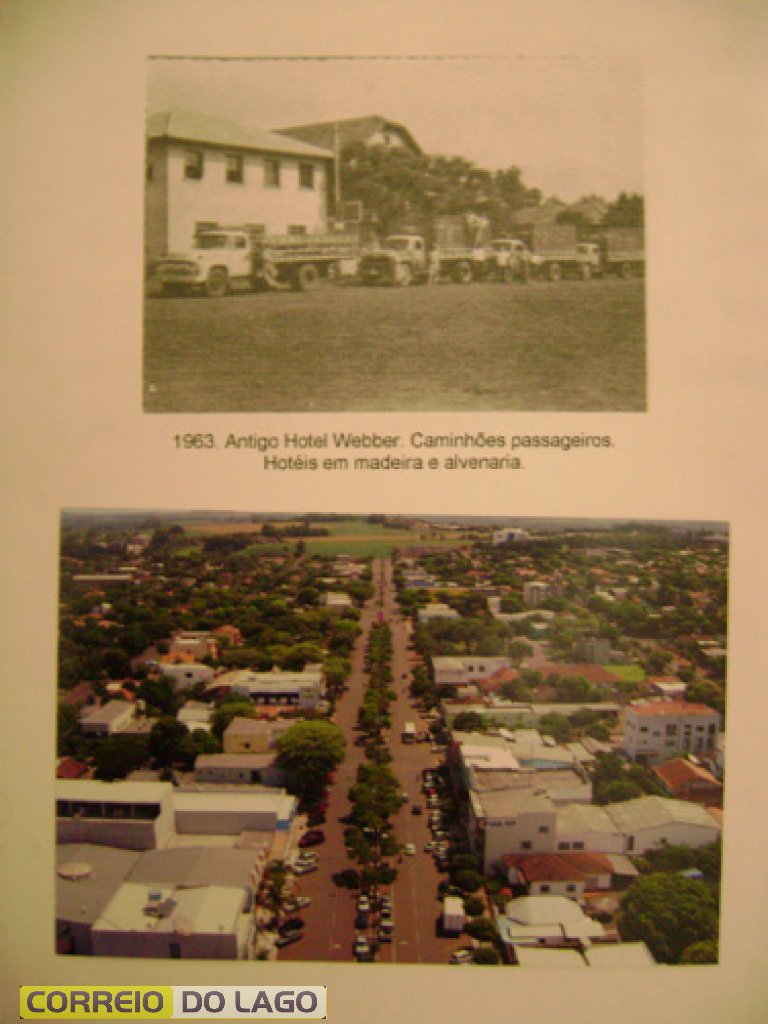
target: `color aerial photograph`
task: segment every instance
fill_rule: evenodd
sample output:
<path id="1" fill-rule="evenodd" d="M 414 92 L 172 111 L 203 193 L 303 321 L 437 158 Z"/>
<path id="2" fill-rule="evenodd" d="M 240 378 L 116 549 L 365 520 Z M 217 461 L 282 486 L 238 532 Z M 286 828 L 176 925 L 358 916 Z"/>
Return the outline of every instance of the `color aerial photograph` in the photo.
<path id="1" fill-rule="evenodd" d="M 642 76 L 636 61 L 564 56 L 535 58 L 152 58 L 147 67 L 144 263 L 144 412 L 512 411 L 646 411 L 645 272 Z"/>
<path id="2" fill-rule="evenodd" d="M 728 526 L 711 522 L 251 514 L 247 513 L 72 510 L 62 513 L 56 781 L 55 940 L 59 955 L 227 960 L 268 960 L 592 968 L 717 963 L 726 735 Z"/>

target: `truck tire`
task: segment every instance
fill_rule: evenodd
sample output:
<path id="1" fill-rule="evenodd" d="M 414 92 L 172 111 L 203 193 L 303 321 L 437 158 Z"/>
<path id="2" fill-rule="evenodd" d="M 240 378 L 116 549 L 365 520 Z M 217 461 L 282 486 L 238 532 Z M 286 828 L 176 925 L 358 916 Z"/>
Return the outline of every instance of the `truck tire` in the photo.
<path id="1" fill-rule="evenodd" d="M 205 288 L 206 294 L 211 297 L 221 297 L 227 295 L 229 291 L 229 279 L 226 269 L 222 267 L 213 267 L 209 271 L 206 281 Z"/>
<path id="2" fill-rule="evenodd" d="M 549 264 L 548 263 L 547 272 L 548 279 L 553 282 L 561 281 L 562 275 L 562 268 L 560 263 L 557 262 L 553 262 Z"/>
<path id="3" fill-rule="evenodd" d="M 473 275 L 472 268 L 469 262 L 465 261 L 460 261 L 453 269 L 452 275 L 455 281 L 460 284 L 469 284 L 473 279 Z"/>
<path id="4" fill-rule="evenodd" d="M 296 268 L 292 278 L 292 283 L 294 290 L 303 292 L 312 290 L 318 286 L 320 276 L 318 269 L 314 264 L 303 264 Z"/>
<path id="5" fill-rule="evenodd" d="M 411 266 L 408 264 L 403 263 L 396 268 L 395 273 L 394 283 L 402 287 L 407 287 L 413 282 L 413 274 Z"/>
<path id="6" fill-rule="evenodd" d="M 625 262 L 620 265 L 619 272 L 620 276 L 624 279 L 630 279 L 633 275 L 633 269 L 631 263 Z"/>
<path id="7" fill-rule="evenodd" d="M 592 268 L 590 264 L 586 263 L 582 263 L 580 266 L 580 275 L 582 279 L 586 281 L 591 279 L 592 275 Z"/>

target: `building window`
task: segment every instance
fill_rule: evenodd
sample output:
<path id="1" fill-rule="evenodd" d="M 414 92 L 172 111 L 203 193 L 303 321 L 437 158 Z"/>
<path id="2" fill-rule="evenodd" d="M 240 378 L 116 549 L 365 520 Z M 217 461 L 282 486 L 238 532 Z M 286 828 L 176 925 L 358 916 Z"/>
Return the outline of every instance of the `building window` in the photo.
<path id="1" fill-rule="evenodd" d="M 244 160 L 242 155 L 238 154 L 226 154 L 226 181 L 229 183 L 243 183 L 244 179 Z"/>
<path id="2" fill-rule="evenodd" d="M 634 850 L 635 842 L 635 837 L 631 835 L 627 837 L 627 851 L 630 852 Z"/>
<path id="3" fill-rule="evenodd" d="M 672 737 L 676 736 L 677 732 L 677 726 L 674 724 L 667 724 L 665 731 L 667 737 Z"/>
<path id="4" fill-rule="evenodd" d="M 541 825 L 543 826 L 539 826 L 538 831 L 540 833 L 546 834 L 549 833 L 549 826 L 545 826 Z"/>
<path id="5" fill-rule="evenodd" d="M 273 158 L 266 158 L 264 162 L 264 185 L 267 187 L 280 187 L 280 160 Z"/>
<path id="6" fill-rule="evenodd" d="M 564 841 L 560 841 L 562 842 L 558 842 L 558 850 L 570 850 L 571 846 L 570 842 Z"/>
<path id="7" fill-rule="evenodd" d="M 570 883 L 566 885 L 566 891 L 569 892 L 575 892 L 577 888 L 575 884 L 571 883 Z"/>
<path id="8" fill-rule="evenodd" d="M 305 189 L 314 189 L 315 185 L 315 166 L 311 163 L 300 162 L 299 165 L 299 187 Z"/>
<path id="9" fill-rule="evenodd" d="M 573 849 L 576 850 L 583 850 L 584 848 L 584 842 L 582 841 L 574 841 L 573 845 Z"/>
<path id="10" fill-rule="evenodd" d="M 539 893 L 544 894 L 549 893 L 551 888 L 549 884 L 540 884 L 539 889 Z"/>
<path id="11" fill-rule="evenodd" d="M 153 165 L 151 161 L 147 160 L 145 165 L 146 181 L 150 183 L 153 179 Z"/>
<path id="12" fill-rule="evenodd" d="M 303 236 L 307 234 L 307 229 L 305 225 L 288 225 L 288 236 Z"/>
<path id="13" fill-rule="evenodd" d="M 203 167 L 204 163 L 203 152 L 200 150 L 186 150 L 184 160 L 184 177 L 188 179 L 199 180 L 203 178 Z"/>
<path id="14" fill-rule="evenodd" d="M 530 841 L 523 841 L 521 844 L 521 848 L 524 850 L 530 850 L 532 847 L 532 842 Z"/>

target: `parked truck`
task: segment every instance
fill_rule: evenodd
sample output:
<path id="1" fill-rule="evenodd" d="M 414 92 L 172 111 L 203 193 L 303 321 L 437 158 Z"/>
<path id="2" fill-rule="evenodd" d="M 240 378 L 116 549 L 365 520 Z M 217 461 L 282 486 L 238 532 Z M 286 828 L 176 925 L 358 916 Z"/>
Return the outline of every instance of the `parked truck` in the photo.
<path id="1" fill-rule="evenodd" d="M 441 921 L 443 934 L 448 935 L 458 935 L 463 931 L 466 920 L 464 905 L 462 898 L 457 896 L 446 896 L 443 901 L 443 908 Z"/>
<path id="2" fill-rule="evenodd" d="M 197 231 L 190 251 L 167 255 L 157 262 L 155 272 L 163 291 L 201 290 L 210 296 L 224 296 L 236 285 L 252 288 L 306 291 L 316 286 L 320 280 L 336 278 L 345 270 L 356 271 L 359 251 L 355 237 L 336 234 L 267 236 L 239 227 L 212 227 Z"/>
<path id="3" fill-rule="evenodd" d="M 530 277 L 532 257 L 531 251 L 522 240 L 515 238 L 499 238 L 491 241 L 486 251 L 485 266 L 485 277 L 503 282 L 518 281 L 526 282 Z"/>
<path id="4" fill-rule="evenodd" d="M 645 270 L 644 237 L 643 227 L 613 227 L 602 230 L 602 254 L 603 272 L 607 274 L 615 274 L 625 278 L 643 275 Z"/>
<path id="5" fill-rule="evenodd" d="M 387 284 L 407 286 L 413 283 L 421 284 L 447 277 L 464 285 L 485 275 L 487 257 L 486 246 L 491 235 L 487 219 L 473 214 L 437 217 L 425 230 L 410 230 L 387 236 L 379 246 L 362 257 L 359 269 L 360 282 L 364 284 Z"/>
<path id="6" fill-rule="evenodd" d="M 575 226 L 570 224 L 543 224 L 534 226 L 530 231 L 531 265 L 536 275 L 551 281 L 558 281 L 567 276 L 577 277 L 587 280 L 600 270 L 600 247 L 595 243 L 579 243 Z"/>

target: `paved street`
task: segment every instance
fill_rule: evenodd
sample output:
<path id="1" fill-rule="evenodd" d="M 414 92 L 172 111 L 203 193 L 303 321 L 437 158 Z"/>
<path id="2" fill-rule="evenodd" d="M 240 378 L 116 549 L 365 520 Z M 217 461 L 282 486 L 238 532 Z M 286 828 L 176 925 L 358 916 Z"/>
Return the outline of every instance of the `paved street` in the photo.
<path id="1" fill-rule="evenodd" d="M 349 813 L 347 793 L 364 758 L 363 748 L 354 745 L 357 711 L 365 691 L 364 653 L 369 630 L 382 614 L 393 633 L 393 687 L 398 697 L 391 707 L 392 727 L 388 740 L 394 760 L 391 766 L 410 800 L 393 818 L 396 839 L 402 843 L 414 843 L 417 853 L 396 863 L 398 877 L 392 888 L 395 927 L 394 942 L 380 945 L 379 962 L 424 963 L 446 963 L 452 950 L 467 940 L 437 938 L 436 923 L 441 910 L 436 887 L 441 878 L 430 855 L 423 850 L 430 837 L 426 813 L 416 816 L 410 811 L 413 803 L 425 804 L 421 788 L 421 772 L 438 762 L 428 743 L 402 743 L 403 724 L 414 721 L 417 733 L 426 729 L 428 725 L 413 706 L 408 691 L 411 664 L 408 648 L 408 624 L 400 617 L 396 603 L 391 560 L 377 560 L 374 564 L 375 595 L 363 610 L 361 624 L 363 631 L 354 648 L 349 689 L 338 703 L 335 718 L 348 738 L 348 750 L 331 789 L 325 830 L 326 842 L 319 848 L 320 870 L 301 879 L 298 891 L 310 895 L 313 903 L 301 913 L 306 922 L 306 935 L 301 941 L 280 951 L 280 960 L 352 960 L 356 893 L 333 884 L 333 873 L 356 865 L 347 858 L 339 818 Z"/>

